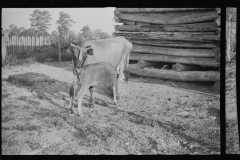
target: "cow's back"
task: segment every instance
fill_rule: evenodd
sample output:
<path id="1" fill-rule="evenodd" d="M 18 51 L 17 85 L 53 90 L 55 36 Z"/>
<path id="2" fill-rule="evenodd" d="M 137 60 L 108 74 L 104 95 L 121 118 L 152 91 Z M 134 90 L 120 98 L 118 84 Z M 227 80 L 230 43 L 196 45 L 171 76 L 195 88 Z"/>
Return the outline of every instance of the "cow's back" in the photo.
<path id="1" fill-rule="evenodd" d="M 123 37 L 115 37 L 113 38 L 104 39 L 98 40 L 90 40 L 83 43 L 82 46 L 86 47 L 87 46 L 91 46 L 92 49 L 93 47 L 93 54 L 92 56 L 88 56 L 86 60 L 84 65 L 101 62 L 106 62 L 112 64 L 114 68 L 117 68 L 120 62 L 123 58 L 125 59 L 129 55 L 132 48 L 132 44 L 127 40 Z"/>

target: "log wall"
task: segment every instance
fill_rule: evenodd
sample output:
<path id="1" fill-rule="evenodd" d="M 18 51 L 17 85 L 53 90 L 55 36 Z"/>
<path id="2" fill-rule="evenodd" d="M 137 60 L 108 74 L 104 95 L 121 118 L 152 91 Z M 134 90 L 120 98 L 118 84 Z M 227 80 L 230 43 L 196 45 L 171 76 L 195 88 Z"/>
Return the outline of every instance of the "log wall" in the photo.
<path id="1" fill-rule="evenodd" d="M 166 79 L 180 81 L 220 81 L 220 74 L 218 70 L 220 66 L 219 60 L 220 54 L 220 17 L 221 11 L 217 8 L 116 8 L 114 13 L 116 22 L 122 23 L 122 25 L 116 25 L 115 28 L 114 36 L 123 36 L 133 43 L 133 48 L 130 56 L 130 60 L 138 61 L 138 64 L 132 64 L 128 72 L 146 77 L 150 77 L 162 79 Z M 162 69 L 156 68 L 166 63 L 170 65 L 169 70 L 163 67 Z M 202 68 L 210 68 L 210 70 L 204 69 Z"/>

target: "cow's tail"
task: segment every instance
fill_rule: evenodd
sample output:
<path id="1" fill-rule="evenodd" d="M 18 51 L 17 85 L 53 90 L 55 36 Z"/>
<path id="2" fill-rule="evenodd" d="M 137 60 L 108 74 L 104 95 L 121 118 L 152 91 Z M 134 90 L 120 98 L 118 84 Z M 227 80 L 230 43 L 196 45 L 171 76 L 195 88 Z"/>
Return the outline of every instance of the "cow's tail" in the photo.
<path id="1" fill-rule="evenodd" d="M 126 81 L 128 84 L 128 79 L 130 75 L 129 70 L 129 64 L 130 54 L 132 50 L 132 43 L 129 44 L 131 44 L 131 48 L 130 48 L 129 52 L 126 63 L 126 68 L 125 66 L 126 72 Z"/>

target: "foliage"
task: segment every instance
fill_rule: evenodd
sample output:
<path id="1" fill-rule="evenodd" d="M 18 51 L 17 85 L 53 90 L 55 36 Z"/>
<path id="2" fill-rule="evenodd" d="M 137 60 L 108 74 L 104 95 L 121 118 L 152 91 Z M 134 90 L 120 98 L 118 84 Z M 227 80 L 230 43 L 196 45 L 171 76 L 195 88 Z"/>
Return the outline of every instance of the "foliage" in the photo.
<path id="1" fill-rule="evenodd" d="M 24 65 L 29 65 L 35 63 L 35 59 L 33 57 L 29 57 L 25 59 L 18 59 L 16 55 L 10 55 L 6 57 L 4 65 L 9 66 Z"/>
<path id="2" fill-rule="evenodd" d="M 33 11 L 33 14 L 30 14 L 30 18 L 29 19 L 31 22 L 31 27 L 38 31 L 37 33 L 36 31 L 36 35 L 38 36 L 41 35 L 45 36 L 48 35 L 47 30 L 49 28 L 50 24 L 51 23 L 49 23 L 52 18 L 51 17 L 50 13 L 48 11 L 44 10 L 45 11 L 39 11 L 41 10 L 37 9 Z"/>
<path id="3" fill-rule="evenodd" d="M 61 41 L 65 41 L 67 37 L 69 31 L 69 27 L 71 27 L 73 23 L 76 23 L 71 19 L 70 15 L 61 11 L 60 13 L 59 20 L 55 23 L 59 24 L 58 29 L 59 34 L 60 38 Z"/>

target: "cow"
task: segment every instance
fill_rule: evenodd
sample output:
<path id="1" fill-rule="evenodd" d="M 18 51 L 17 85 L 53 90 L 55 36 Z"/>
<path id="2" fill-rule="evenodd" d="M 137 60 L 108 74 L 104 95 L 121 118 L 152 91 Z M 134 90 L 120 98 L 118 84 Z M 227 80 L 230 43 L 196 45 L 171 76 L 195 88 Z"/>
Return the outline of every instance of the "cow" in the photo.
<path id="1" fill-rule="evenodd" d="M 81 68 L 77 68 L 76 71 L 76 76 L 73 78 L 76 78 L 75 83 L 72 88 L 71 88 L 69 93 L 70 95 L 70 112 L 73 113 L 72 105 L 75 97 L 74 95 L 77 95 L 78 105 L 78 114 L 81 118 L 83 116 L 82 109 L 81 107 L 83 98 L 84 95 L 89 88 L 93 89 L 93 87 L 95 87 L 102 91 L 108 94 L 104 94 L 106 95 L 111 95 L 108 97 L 113 98 L 115 105 L 117 105 L 116 93 L 117 81 L 117 73 L 115 69 L 110 63 L 100 62 L 101 63 L 88 64 Z M 90 102 L 91 100 L 93 103 L 93 99 L 90 98 Z"/>
<path id="2" fill-rule="evenodd" d="M 131 43 L 123 37 L 114 37 L 112 38 L 96 40 L 88 40 L 84 42 L 79 46 L 71 43 L 69 44 L 63 44 L 65 48 L 66 48 L 68 53 L 72 54 L 73 58 L 72 57 L 73 69 L 73 74 L 77 74 L 76 68 L 83 67 L 86 65 L 91 64 L 102 62 L 105 62 L 111 64 L 117 71 L 118 76 L 117 77 L 116 97 L 119 99 L 119 89 L 123 80 L 123 72 L 126 64 L 126 68 L 128 68 L 129 59 L 130 53 L 132 49 L 132 43 Z M 90 97 L 89 106 L 94 105 L 92 100 L 93 98 L 93 90 L 91 85 L 89 89 L 90 93 Z M 74 79 L 72 87 L 74 85 L 76 77 Z M 70 103 L 70 109 L 71 107 L 72 103 L 71 105 Z M 70 88 L 73 90 L 73 87 Z M 126 75 L 126 79 L 127 81 L 127 77 Z"/>

